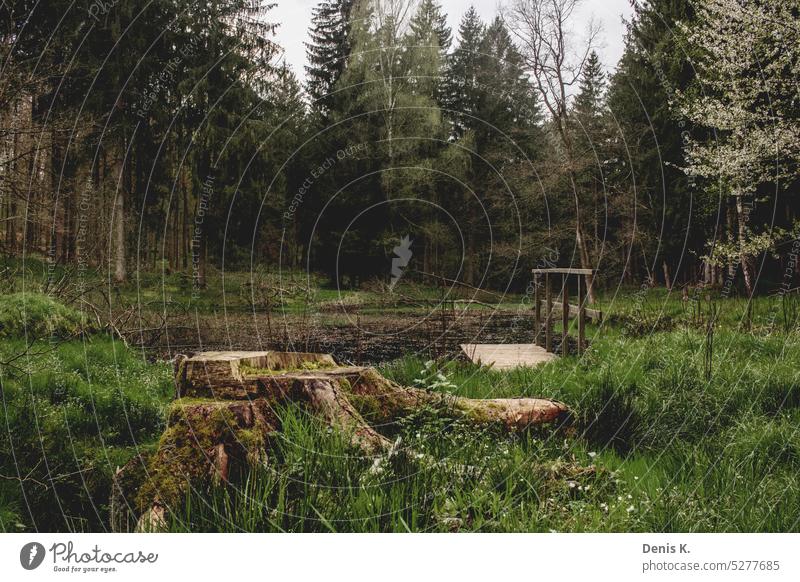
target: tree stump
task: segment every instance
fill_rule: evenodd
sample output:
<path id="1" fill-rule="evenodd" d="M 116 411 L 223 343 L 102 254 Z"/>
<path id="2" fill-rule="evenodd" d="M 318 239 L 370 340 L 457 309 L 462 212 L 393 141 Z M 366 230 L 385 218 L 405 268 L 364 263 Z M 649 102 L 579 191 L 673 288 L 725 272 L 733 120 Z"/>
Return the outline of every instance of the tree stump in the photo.
<path id="1" fill-rule="evenodd" d="M 563 426 L 571 414 L 566 405 L 552 400 L 533 398 L 505 399 L 472 399 L 401 386 L 383 377 L 374 368 L 337 365 L 330 355 L 293 352 L 207 352 L 188 357 L 178 356 L 175 367 L 176 398 L 169 411 L 167 427 L 156 451 L 149 455 L 138 455 L 116 473 L 111 496 L 111 527 L 117 531 L 162 529 L 168 507 L 183 500 L 189 488 L 228 483 L 234 472 L 268 462 L 270 441 L 282 426 L 275 407 L 287 403 L 301 405 L 333 427 L 349 435 L 352 445 L 376 460 L 392 450 L 392 443 L 372 426 L 386 426 L 423 406 L 432 407 L 446 415 L 483 424 L 495 424 L 508 431 L 521 432 L 535 426 Z"/>

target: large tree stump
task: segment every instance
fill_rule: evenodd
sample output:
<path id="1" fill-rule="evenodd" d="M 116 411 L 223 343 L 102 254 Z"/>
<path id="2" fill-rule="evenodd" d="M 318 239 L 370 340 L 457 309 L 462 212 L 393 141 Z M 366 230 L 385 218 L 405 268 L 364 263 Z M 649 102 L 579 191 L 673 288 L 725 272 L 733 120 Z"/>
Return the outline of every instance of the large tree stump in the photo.
<path id="1" fill-rule="evenodd" d="M 206 352 L 190 357 L 177 357 L 175 369 L 176 399 L 169 412 L 168 425 L 155 452 L 147 457 L 139 454 L 117 473 L 111 497 L 112 528 L 120 530 L 160 528 L 170 505 L 181 501 L 189 488 L 227 483 L 235 472 L 267 462 L 271 437 L 282 428 L 275 407 L 285 403 L 299 404 L 332 426 L 348 435 L 352 444 L 368 456 L 378 459 L 392 449 L 392 443 L 377 430 L 424 406 L 432 407 L 444 414 L 482 424 L 493 424 L 509 431 L 521 432 L 535 426 L 561 426 L 569 419 L 569 409 L 563 404 L 552 400 L 531 398 L 507 399 L 472 399 L 401 386 L 385 378 L 372 368 L 338 366 L 330 355 L 289 352 Z"/>

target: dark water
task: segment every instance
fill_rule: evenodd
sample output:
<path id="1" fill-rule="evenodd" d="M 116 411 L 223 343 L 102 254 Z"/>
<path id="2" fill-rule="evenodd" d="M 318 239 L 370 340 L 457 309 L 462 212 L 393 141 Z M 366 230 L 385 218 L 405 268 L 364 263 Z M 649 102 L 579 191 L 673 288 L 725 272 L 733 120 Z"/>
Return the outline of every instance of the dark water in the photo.
<path id="1" fill-rule="evenodd" d="M 533 315 L 526 312 L 467 312 L 442 315 L 407 314 L 386 316 L 361 316 L 317 314 L 310 318 L 271 318 L 242 315 L 219 317 L 206 316 L 195 322 L 195 326 L 171 326 L 158 340 L 144 347 L 157 358 L 169 358 L 179 353 L 214 350 L 265 350 L 269 349 L 331 353 L 338 361 L 359 364 L 377 364 L 410 355 L 428 358 L 437 357 L 460 357 L 460 345 L 467 343 L 533 343 Z"/>

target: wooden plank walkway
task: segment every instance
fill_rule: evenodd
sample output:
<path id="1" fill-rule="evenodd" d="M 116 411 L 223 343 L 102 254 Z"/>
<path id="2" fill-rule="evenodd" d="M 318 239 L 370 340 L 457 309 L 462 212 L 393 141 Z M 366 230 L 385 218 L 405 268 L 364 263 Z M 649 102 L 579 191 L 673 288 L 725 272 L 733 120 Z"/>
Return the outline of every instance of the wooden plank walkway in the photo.
<path id="1" fill-rule="evenodd" d="M 543 348 L 534 344 L 464 344 L 460 346 L 462 350 L 473 362 L 489 366 L 499 370 L 507 370 L 522 366 L 533 366 L 552 361 L 558 357 L 554 354 L 548 352 Z"/>

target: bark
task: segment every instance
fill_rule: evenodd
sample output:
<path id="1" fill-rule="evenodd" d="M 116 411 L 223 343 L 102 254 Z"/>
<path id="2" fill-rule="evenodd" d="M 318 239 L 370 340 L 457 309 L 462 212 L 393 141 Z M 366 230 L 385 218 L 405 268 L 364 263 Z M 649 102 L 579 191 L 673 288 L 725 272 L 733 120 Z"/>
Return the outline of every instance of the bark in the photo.
<path id="1" fill-rule="evenodd" d="M 124 283 L 126 278 L 125 219 L 125 200 L 123 184 L 124 163 L 119 162 L 115 177 L 117 179 L 115 191 L 113 214 L 113 228 L 112 237 L 114 252 L 113 251 L 114 263 L 114 279 L 116 283 Z"/>
<path id="2" fill-rule="evenodd" d="M 576 244 L 578 251 L 580 261 L 582 269 L 592 269 L 592 263 L 585 238 L 584 231 L 582 208 L 575 173 L 575 163 L 572 143 L 566 128 L 567 123 L 566 116 L 564 112 L 563 128 L 561 132 L 562 141 L 564 145 L 567 159 L 569 177 L 575 200 L 575 206 L 576 216 L 575 220 L 576 232 Z M 594 286 L 594 276 L 591 274 L 585 276 L 587 291 L 588 304 L 593 304 L 597 301 Z"/>
<path id="3" fill-rule="evenodd" d="M 727 204 L 727 235 L 729 243 L 733 244 L 736 239 L 735 231 L 736 229 L 735 224 L 736 220 L 734 215 L 735 213 L 735 207 L 729 201 Z M 732 281 L 735 277 L 736 271 L 736 266 L 733 260 L 729 258 L 727 264 L 727 279 Z"/>
<path id="4" fill-rule="evenodd" d="M 112 529 L 124 529 L 153 530 L 163 527 L 165 511 L 183 499 L 188 489 L 228 483 L 232 476 L 251 466 L 266 463 L 270 440 L 282 426 L 274 411 L 280 403 L 298 404 L 348 436 L 352 445 L 375 462 L 394 452 L 394 444 L 372 426 L 386 426 L 421 407 L 428 407 L 444 416 L 463 419 L 480 425 L 492 424 L 511 432 L 521 432 L 544 425 L 558 427 L 569 423 L 570 412 L 566 405 L 552 400 L 533 398 L 505 399 L 472 399 L 401 386 L 385 378 L 370 367 L 338 367 L 330 356 L 321 354 L 278 352 L 210 352 L 189 358 L 177 357 L 175 366 L 176 398 L 170 411 L 167 428 L 151 458 L 136 457 L 115 476 L 112 492 Z"/>
<path id="5" fill-rule="evenodd" d="M 672 290 L 672 282 L 670 274 L 669 267 L 666 261 L 662 261 L 662 267 L 665 283 L 667 290 Z"/>
<path id="6" fill-rule="evenodd" d="M 300 381 L 295 383 L 297 388 L 295 394 L 326 421 L 331 426 L 351 435 L 351 443 L 369 455 L 374 455 L 390 449 L 391 443 L 366 423 L 364 419 L 352 404 L 338 381 L 313 378 L 307 381 Z"/>
<path id="7" fill-rule="evenodd" d="M 183 270 L 187 270 L 189 267 L 191 252 L 192 251 L 191 244 L 190 219 L 189 205 L 190 201 L 190 187 L 189 182 L 186 178 L 186 171 L 182 171 L 183 183 L 182 196 L 183 204 L 182 208 L 183 212 L 182 223 L 182 234 L 181 238 L 182 244 L 182 249 L 181 254 L 182 260 L 181 265 Z"/>
<path id="8" fill-rule="evenodd" d="M 748 218 L 745 214 L 744 206 L 742 196 L 736 196 L 737 233 L 739 246 L 740 261 L 742 269 L 748 298 L 752 298 L 754 290 L 752 257 L 746 250 L 746 229 Z"/>

